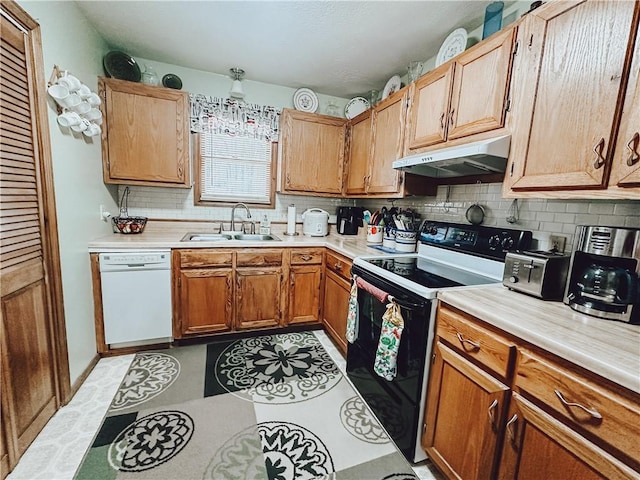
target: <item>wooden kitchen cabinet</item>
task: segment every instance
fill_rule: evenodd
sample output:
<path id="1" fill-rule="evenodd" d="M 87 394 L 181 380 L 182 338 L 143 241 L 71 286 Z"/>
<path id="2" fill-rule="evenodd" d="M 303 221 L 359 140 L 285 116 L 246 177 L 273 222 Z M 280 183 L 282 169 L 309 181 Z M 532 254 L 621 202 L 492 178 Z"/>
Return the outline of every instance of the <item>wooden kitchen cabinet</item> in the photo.
<path id="1" fill-rule="evenodd" d="M 274 327 L 281 326 L 283 305 L 282 307 L 284 285 L 283 264 L 284 249 L 253 249 L 239 250 L 236 254 L 236 260 L 235 329 Z"/>
<path id="2" fill-rule="evenodd" d="M 405 155 L 417 154 L 427 150 L 462 143 L 459 139 L 464 137 L 464 143 L 473 140 L 465 137 L 490 132 L 497 137 L 505 124 L 510 80 L 515 29 L 509 28 L 492 36 L 420 78 L 415 82 L 407 116 Z"/>
<path id="3" fill-rule="evenodd" d="M 361 195 L 366 193 L 367 187 L 373 131 L 372 120 L 372 110 L 369 109 L 349 121 L 348 126 L 348 145 L 347 168 L 344 194 L 348 195 Z"/>
<path id="4" fill-rule="evenodd" d="M 282 135 L 281 144 L 282 161 L 281 166 L 281 189 L 282 193 L 311 195 L 316 194 L 331 194 L 338 195 L 342 194 L 345 150 L 345 130 L 346 120 L 335 117 L 304 112 L 284 108 L 280 118 Z"/>
<path id="5" fill-rule="evenodd" d="M 193 250 L 174 250 L 172 262 L 173 266 L 173 297 L 174 337 L 181 338 L 185 336 L 217 333 L 231 330 L 234 311 L 233 268 L 233 251 L 211 251 L 195 249 Z"/>
<path id="6" fill-rule="evenodd" d="M 442 306 L 438 310 L 435 347 L 428 392 L 424 434 L 422 438 L 422 446 L 436 465 L 450 478 L 483 479 L 494 477 L 501 446 L 503 422 L 509 396 L 509 387 L 487 370 L 498 370 L 507 373 L 512 362 L 514 346 L 478 326 L 474 327 L 473 336 L 469 336 L 470 330 L 458 331 L 457 327 L 466 325 L 467 316 Z"/>
<path id="7" fill-rule="evenodd" d="M 101 108 L 104 119 L 102 134 L 103 176 L 105 183 L 190 188 L 189 145 L 189 98 L 187 93 L 178 90 L 146 85 L 139 83 L 107 78 L 98 78 L 98 90 L 103 101 Z"/>
<path id="8" fill-rule="evenodd" d="M 329 250 L 326 253 L 325 269 L 326 275 L 324 287 L 324 295 L 322 313 L 322 319 L 323 325 L 328 335 L 334 342 L 342 354 L 346 356 L 347 349 L 346 334 L 346 322 L 347 318 L 351 284 L 351 270 L 352 262 L 345 257 Z"/>
<path id="9" fill-rule="evenodd" d="M 293 249 L 290 256 L 289 281 L 288 310 L 286 324 L 315 323 L 320 323 L 320 308 L 323 291 L 322 287 L 323 277 L 323 249 Z"/>
<path id="10" fill-rule="evenodd" d="M 638 148 L 634 133 L 638 130 L 637 82 L 638 72 L 637 30 L 640 7 L 639 2 L 611 2 L 586 1 L 582 2 L 550 2 L 528 14 L 522 25 L 521 63 L 514 73 L 514 85 L 518 85 L 517 129 L 513 132 L 509 163 L 504 184 L 504 196 L 562 198 L 640 198 L 638 163 L 633 155 L 629 166 L 626 159 Z"/>
<path id="11" fill-rule="evenodd" d="M 534 349 L 525 342 L 488 326 L 476 318 L 442 302 L 437 312 L 434 354 L 428 389 L 422 445 L 435 464 L 448 478 L 551 479 L 628 479 L 640 477 L 640 447 L 637 442 L 640 432 L 640 405 L 638 395 L 539 349 Z"/>

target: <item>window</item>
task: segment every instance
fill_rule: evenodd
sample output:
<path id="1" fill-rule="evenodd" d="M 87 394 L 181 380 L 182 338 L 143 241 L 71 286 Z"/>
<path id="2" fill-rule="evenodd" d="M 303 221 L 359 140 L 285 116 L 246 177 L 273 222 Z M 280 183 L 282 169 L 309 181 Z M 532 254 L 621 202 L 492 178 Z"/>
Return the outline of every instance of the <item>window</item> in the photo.
<path id="1" fill-rule="evenodd" d="M 234 99 L 228 99 L 190 94 L 191 118 L 191 131 L 198 134 L 196 144 L 197 157 L 195 169 L 195 205 L 205 205 L 215 203 L 232 203 L 243 202 L 256 207 L 275 207 L 275 177 L 279 120 L 280 110 L 272 107 L 240 102 Z"/>
<path id="2" fill-rule="evenodd" d="M 262 138 L 231 136 L 227 134 L 201 132 L 198 139 L 199 151 L 196 178 L 196 204 L 205 204 L 212 202 L 232 203 L 243 202 L 256 206 L 274 206 L 275 182 L 275 152 L 278 144 Z"/>

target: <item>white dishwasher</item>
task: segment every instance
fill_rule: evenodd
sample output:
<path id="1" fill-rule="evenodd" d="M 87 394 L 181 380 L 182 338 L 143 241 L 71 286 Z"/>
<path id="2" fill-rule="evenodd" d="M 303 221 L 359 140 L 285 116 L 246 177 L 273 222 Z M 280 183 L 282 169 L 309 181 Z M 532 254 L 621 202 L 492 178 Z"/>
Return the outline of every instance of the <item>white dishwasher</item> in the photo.
<path id="1" fill-rule="evenodd" d="M 161 339 L 165 341 L 172 336 L 171 279 L 171 256 L 168 250 L 161 251 L 156 250 L 109 253 L 99 253 L 101 279 L 105 343 L 109 345 Z"/>

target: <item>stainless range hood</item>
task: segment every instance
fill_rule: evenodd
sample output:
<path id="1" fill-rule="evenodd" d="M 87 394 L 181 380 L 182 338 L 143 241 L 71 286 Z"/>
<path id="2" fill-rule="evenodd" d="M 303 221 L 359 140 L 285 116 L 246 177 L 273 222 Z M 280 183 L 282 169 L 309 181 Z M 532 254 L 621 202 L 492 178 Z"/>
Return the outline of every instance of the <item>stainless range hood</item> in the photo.
<path id="1" fill-rule="evenodd" d="M 510 135 L 500 137 L 442 149 L 406 157 L 393 162 L 393 168 L 414 174 L 437 178 L 445 178 L 475 175 L 503 173 L 506 167 L 510 143 Z"/>

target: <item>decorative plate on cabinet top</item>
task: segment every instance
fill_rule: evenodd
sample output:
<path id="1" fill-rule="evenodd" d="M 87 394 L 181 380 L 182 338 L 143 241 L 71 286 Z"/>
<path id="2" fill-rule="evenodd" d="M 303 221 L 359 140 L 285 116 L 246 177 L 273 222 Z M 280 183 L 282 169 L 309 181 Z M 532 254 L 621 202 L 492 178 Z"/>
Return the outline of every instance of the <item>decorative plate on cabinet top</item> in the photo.
<path id="1" fill-rule="evenodd" d="M 349 101 L 345 107 L 345 116 L 347 119 L 351 119 L 370 108 L 370 102 L 366 98 L 362 97 L 354 97 Z"/>
<path id="2" fill-rule="evenodd" d="M 466 30 L 463 28 L 458 28 L 450 33 L 442 44 L 437 56 L 435 65 L 436 67 L 446 62 L 461 53 L 466 49 L 468 35 Z"/>
<path id="3" fill-rule="evenodd" d="M 169 88 L 180 90 L 182 87 L 182 83 L 181 79 L 177 75 L 170 73 L 165 75 L 164 75 L 162 79 L 162 83 L 164 87 Z"/>
<path id="4" fill-rule="evenodd" d="M 113 78 L 135 82 L 140 82 L 141 78 L 141 71 L 139 66 L 133 58 L 127 54 L 119 51 L 109 51 L 103 58 L 103 65 L 105 72 L 108 76 Z"/>
<path id="5" fill-rule="evenodd" d="M 401 79 L 399 75 L 393 75 L 388 81 L 384 87 L 382 95 L 382 99 L 386 99 L 389 95 L 401 89 Z"/>
<path id="6" fill-rule="evenodd" d="M 319 105 L 317 96 L 311 89 L 307 88 L 300 88 L 295 91 L 293 98 L 294 107 L 298 110 L 312 113 L 316 111 Z"/>

